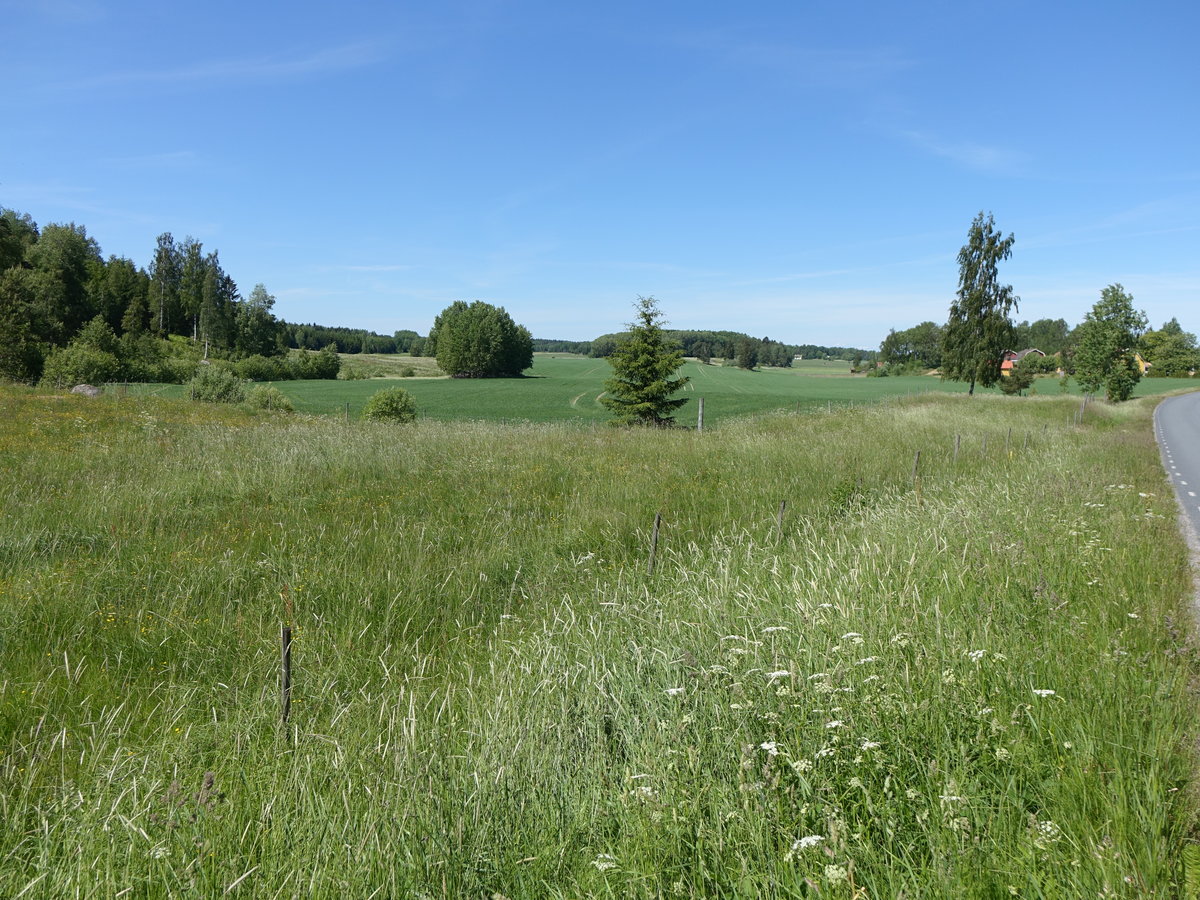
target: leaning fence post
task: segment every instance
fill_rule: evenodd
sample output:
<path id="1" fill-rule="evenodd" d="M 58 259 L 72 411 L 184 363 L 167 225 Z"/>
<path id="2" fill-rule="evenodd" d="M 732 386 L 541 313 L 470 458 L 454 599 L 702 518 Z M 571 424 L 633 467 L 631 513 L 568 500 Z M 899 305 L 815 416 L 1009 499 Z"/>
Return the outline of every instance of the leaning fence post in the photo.
<path id="1" fill-rule="evenodd" d="M 283 625 L 281 631 L 281 674 L 280 678 L 281 692 L 281 722 L 286 731 L 290 714 L 291 694 L 291 654 L 292 628 L 288 625 Z"/>
<path id="2" fill-rule="evenodd" d="M 915 453 L 913 462 L 911 479 L 915 482 L 918 475 L 919 464 L 921 453 L 919 449 Z"/>
<path id="3" fill-rule="evenodd" d="M 786 508 L 786 499 L 780 502 L 777 514 L 776 528 L 777 532 L 777 537 L 782 538 L 782 528 L 784 515 Z"/>
<path id="4" fill-rule="evenodd" d="M 655 564 L 661 521 L 661 513 L 656 513 L 652 533 L 650 551 L 647 570 L 647 575 L 653 575 Z"/>

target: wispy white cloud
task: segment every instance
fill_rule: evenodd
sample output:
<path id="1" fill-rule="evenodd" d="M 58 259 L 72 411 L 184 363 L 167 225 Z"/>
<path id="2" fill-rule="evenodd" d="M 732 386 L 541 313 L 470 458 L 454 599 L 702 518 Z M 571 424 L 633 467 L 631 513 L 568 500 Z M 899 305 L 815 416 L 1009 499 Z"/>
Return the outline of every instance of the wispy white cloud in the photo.
<path id="1" fill-rule="evenodd" d="M 289 55 L 277 54 L 249 57 L 198 61 L 170 68 L 129 70 L 91 75 L 86 80 L 58 84 L 60 88 L 73 90 L 145 85 L 163 86 L 232 81 L 242 84 L 253 81 L 285 81 L 325 73 L 364 67 L 381 61 L 385 55 L 384 46 L 378 41 L 366 41 Z"/>
<path id="2" fill-rule="evenodd" d="M 1030 156 L 1024 152 L 968 141 L 947 141 L 921 131 L 903 131 L 900 136 L 919 149 L 937 156 L 945 158 L 962 167 L 986 174 L 997 175 L 1017 175 L 1024 174 L 1030 161 Z"/>

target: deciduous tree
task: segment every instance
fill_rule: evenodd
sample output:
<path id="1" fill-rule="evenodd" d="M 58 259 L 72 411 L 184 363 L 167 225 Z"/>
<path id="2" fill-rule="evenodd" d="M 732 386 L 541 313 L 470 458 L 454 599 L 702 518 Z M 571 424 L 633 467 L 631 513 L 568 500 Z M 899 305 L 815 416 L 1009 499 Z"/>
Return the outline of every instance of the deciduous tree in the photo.
<path id="1" fill-rule="evenodd" d="M 998 280 L 998 263 L 1009 258 L 1014 238 L 1012 234 L 1005 238 L 996 230 L 992 216 L 980 212 L 970 226 L 967 242 L 958 253 L 960 273 L 957 295 L 951 306 L 943 337 L 942 374 L 944 378 L 970 382 L 969 394 L 973 394 L 977 383 L 986 387 L 996 384 L 1001 377 L 1001 356 L 1013 339 L 1013 326 L 1009 316 L 1018 304 L 1011 285 L 1001 285 Z"/>
<path id="2" fill-rule="evenodd" d="M 440 313 L 435 320 L 424 349 L 425 354 L 435 356 L 440 368 L 452 377 L 516 377 L 533 364 L 532 336 L 526 328 L 516 324 L 504 309 L 479 301 L 468 304 L 463 301 L 456 301 Z"/>
<path id="3" fill-rule="evenodd" d="M 1141 375 L 1135 356 L 1139 337 L 1148 324 L 1145 314 L 1134 309 L 1132 296 L 1119 284 L 1112 284 L 1102 290 L 1101 297 L 1076 330 L 1075 377 L 1085 391 L 1093 393 L 1103 386 L 1110 403 L 1128 400 Z"/>

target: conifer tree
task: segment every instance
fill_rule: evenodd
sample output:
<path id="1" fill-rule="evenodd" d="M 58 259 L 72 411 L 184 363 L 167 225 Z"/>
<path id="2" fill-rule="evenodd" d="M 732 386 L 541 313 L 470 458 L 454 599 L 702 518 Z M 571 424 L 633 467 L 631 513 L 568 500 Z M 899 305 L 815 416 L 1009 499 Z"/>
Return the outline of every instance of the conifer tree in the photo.
<path id="1" fill-rule="evenodd" d="M 606 392 L 600 402 L 614 414 L 613 425 L 643 425 L 665 427 L 673 424 L 672 413 L 686 403 L 686 399 L 672 399 L 672 395 L 688 384 L 688 377 L 673 377 L 684 362 L 682 348 L 667 338 L 662 329 L 663 317 L 653 297 L 640 297 L 635 304 L 636 320 L 629 324 L 630 336 L 618 344 L 609 359 L 614 375 L 605 382 Z"/>

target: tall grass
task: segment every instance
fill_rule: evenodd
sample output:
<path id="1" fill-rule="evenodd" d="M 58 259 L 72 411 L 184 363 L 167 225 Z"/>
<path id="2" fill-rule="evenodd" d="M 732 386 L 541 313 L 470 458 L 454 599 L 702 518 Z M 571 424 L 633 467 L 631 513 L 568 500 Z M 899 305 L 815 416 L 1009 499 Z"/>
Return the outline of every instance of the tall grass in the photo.
<path id="1" fill-rule="evenodd" d="M 264 416 L 165 401 L 56 399 L 5 388 L 0 426 L 0 668 L 0 896 L 945 897 L 1176 896 L 1193 821 L 1194 656 L 1187 610 L 1188 570 L 1143 400 L 1120 408 L 1090 405 L 1083 426 L 1069 425 L 1078 401 L 949 396 L 729 423 L 704 435 L 561 427 L 423 423 L 415 429 Z M 278 723 L 278 634 L 282 621 L 295 626 L 293 718 Z M 644 572 L 649 527 L 657 511 L 665 522 L 655 575 Z"/>

